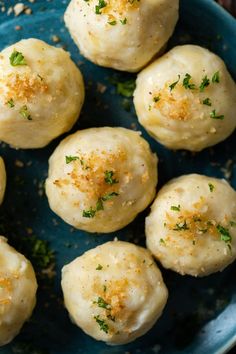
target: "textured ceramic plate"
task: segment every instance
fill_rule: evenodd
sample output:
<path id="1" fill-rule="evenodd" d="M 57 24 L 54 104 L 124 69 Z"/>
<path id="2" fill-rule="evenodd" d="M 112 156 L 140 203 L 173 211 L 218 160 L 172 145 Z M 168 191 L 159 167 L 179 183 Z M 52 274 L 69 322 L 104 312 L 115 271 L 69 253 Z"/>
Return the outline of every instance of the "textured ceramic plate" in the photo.
<path id="1" fill-rule="evenodd" d="M 236 340 L 236 286 L 235 279 L 236 263 L 223 272 L 203 279 L 195 279 L 179 276 L 169 271 L 162 271 L 170 293 L 168 304 L 161 319 L 148 334 L 127 346 L 119 347 L 109 347 L 88 337 L 79 329 L 72 325 L 63 306 L 60 285 L 60 271 L 62 266 L 89 249 L 116 237 L 144 245 L 144 218 L 148 211 L 139 216 L 133 223 L 119 232 L 108 235 L 91 235 L 71 228 L 54 215 L 49 209 L 43 186 L 47 174 L 48 158 L 60 140 L 60 138 L 45 149 L 28 151 L 18 151 L 11 149 L 4 144 L 0 145 L 0 153 L 6 161 L 8 180 L 5 202 L 0 212 L 0 232 L 9 236 L 9 241 L 28 256 L 35 265 L 39 281 L 38 302 L 31 321 L 24 326 L 23 330 L 14 342 L 0 350 L 4 354 L 16 353 L 31 354 L 47 353 L 54 354 L 67 354 L 90 353 L 104 354 L 129 353 L 159 353 L 172 354 L 176 353 L 219 354 L 228 350 Z M 120 126 L 140 130 L 132 105 L 132 101 L 118 95 L 109 78 L 115 77 L 121 81 L 131 77 L 129 75 L 98 67 L 88 62 L 81 57 L 64 26 L 63 14 L 69 0 L 36 0 L 35 3 L 25 2 L 32 10 L 32 15 L 21 14 L 18 18 L 6 13 L 9 7 L 18 1 L 0 1 L 0 6 L 5 6 L 6 11 L 0 12 L 0 49 L 23 38 L 36 37 L 53 44 L 53 34 L 61 39 L 56 45 L 64 47 L 71 52 L 72 58 L 80 67 L 86 82 L 86 99 L 81 118 L 75 126 L 73 130 L 95 126 Z M 169 44 L 170 47 L 178 43 L 195 43 L 205 46 L 217 53 L 225 60 L 232 74 L 236 79 L 236 21 L 211 0 L 181 0 L 180 20 L 174 35 Z M 208 175 L 227 178 L 236 188 L 236 149 L 235 134 L 223 143 L 197 154 L 168 151 L 158 144 L 143 131 L 143 136 L 149 141 L 153 150 L 157 152 L 160 158 L 159 171 L 159 187 L 172 178 L 182 174 L 196 172 Z M 54 263 L 54 256 L 50 253 L 46 244 L 37 239 L 49 241 L 50 249 L 54 250 L 56 276 L 50 280 L 49 276 Z M 101 84 L 106 87 L 105 93 L 101 93 Z"/>

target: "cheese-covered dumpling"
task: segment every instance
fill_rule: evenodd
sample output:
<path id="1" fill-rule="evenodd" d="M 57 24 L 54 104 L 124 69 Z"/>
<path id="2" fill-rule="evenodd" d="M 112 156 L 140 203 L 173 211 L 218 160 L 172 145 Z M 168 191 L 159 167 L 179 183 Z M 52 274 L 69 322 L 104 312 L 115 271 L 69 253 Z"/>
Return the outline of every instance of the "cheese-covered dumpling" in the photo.
<path id="1" fill-rule="evenodd" d="M 133 72 L 137 71 L 147 64 L 152 58 L 165 44 L 173 33 L 178 17 L 179 0 L 108 0 L 104 1 L 96 0 L 72 0 L 69 5 L 65 14 L 65 23 L 69 30 L 72 37 L 83 55 L 90 60 L 99 65 L 116 69 Z"/>
<path id="2" fill-rule="evenodd" d="M 80 71 L 71 60 L 69 54 L 62 49 L 51 46 L 40 40 L 34 39 L 27 39 L 16 43 L 2 51 L 0 55 L 0 140 L 18 148 L 40 148 L 45 146 L 53 139 L 70 129 L 76 121 L 80 113 L 84 98 L 84 86 L 82 77 Z"/>
<path id="3" fill-rule="evenodd" d="M 6 183 L 6 174 L 4 162 L 2 158 L 0 156 L 0 206 L 1 204 L 2 203 L 5 191 Z"/>
<path id="4" fill-rule="evenodd" d="M 167 301 L 168 293 L 160 272 L 153 260 L 149 252 L 145 249 L 130 243 L 118 241 L 108 242 L 85 253 L 63 268 L 62 273 L 62 287 L 64 295 L 65 305 L 71 317 L 72 321 L 82 329 L 87 334 L 98 340 L 104 341 L 108 344 L 117 345 L 124 344 L 132 341 L 144 334 L 150 329 L 161 315 Z"/>
<path id="5" fill-rule="evenodd" d="M 37 284 L 35 274 L 31 263 L 21 254 L 7 244 L 7 241 L 4 237 L 0 236 L 0 347 L 10 342 L 19 332 L 25 321 L 28 320 L 32 313 L 36 302 L 36 296 Z"/>
<path id="6" fill-rule="evenodd" d="M 91 232 L 111 232 L 122 228 L 132 221 L 138 213 L 145 209 L 154 198 L 157 181 L 157 157 L 152 153 L 148 144 L 138 133 L 127 129 L 105 127 L 103 128 L 95 128 L 79 131 L 63 140 L 52 155 L 49 161 L 49 174 L 46 184 L 46 191 L 51 209 L 68 223 L 79 229 Z"/>
<path id="7" fill-rule="evenodd" d="M 186 149 L 192 151 L 199 151 L 205 148 L 216 144 L 227 138 L 234 130 L 236 126 L 236 86 L 227 69 L 223 61 L 217 56 L 206 49 L 193 45 L 185 45 L 176 47 L 142 71 L 138 76 L 136 89 L 134 95 L 134 102 L 139 121 L 150 134 L 158 141 L 169 148 L 174 149 Z"/>
<path id="8" fill-rule="evenodd" d="M 150 215 L 146 219 L 146 228 L 147 246 L 156 258 L 161 262 L 164 267 L 169 268 L 183 275 L 187 274 L 195 276 L 205 276 L 218 271 L 221 271 L 236 259 L 236 193 L 225 180 L 222 180 L 195 174 L 180 177 L 172 180 L 163 187 L 158 194 L 156 200 L 152 206 Z"/>

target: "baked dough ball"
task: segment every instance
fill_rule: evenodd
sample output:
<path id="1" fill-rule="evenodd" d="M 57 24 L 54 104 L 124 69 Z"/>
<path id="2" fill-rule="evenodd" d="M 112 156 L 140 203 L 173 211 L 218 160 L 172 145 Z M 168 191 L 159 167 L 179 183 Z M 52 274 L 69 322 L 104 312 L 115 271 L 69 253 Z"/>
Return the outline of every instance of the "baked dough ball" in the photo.
<path id="1" fill-rule="evenodd" d="M 0 237 L 0 347 L 10 342 L 19 332 L 25 321 L 28 320 L 32 313 L 36 302 L 36 296 L 37 284 L 35 274 L 31 263 L 21 254 L 7 244 L 7 239 L 1 236 Z"/>
<path id="2" fill-rule="evenodd" d="M 154 203 L 152 206 L 150 215 L 146 219 L 146 228 L 147 246 L 156 258 L 161 262 L 164 267 L 169 268 L 183 275 L 187 274 L 195 276 L 205 276 L 218 271 L 221 271 L 236 259 L 236 193 L 225 180 L 221 180 L 200 175 L 194 174 L 184 176 L 174 179 L 168 183 L 160 190 Z"/>
<path id="3" fill-rule="evenodd" d="M 5 191 L 6 183 L 6 174 L 4 162 L 2 158 L 0 156 L 0 206 L 1 204 L 2 203 Z"/>
<path id="4" fill-rule="evenodd" d="M 165 44 L 173 33 L 178 17 L 179 0 L 118 0 L 108 0 L 104 1 L 96 0 L 72 0 L 69 5 L 65 14 L 65 23 L 69 30 L 72 37 L 84 56 L 96 64 L 103 66 L 131 72 L 136 72 L 148 63 L 152 58 Z"/>
<path id="5" fill-rule="evenodd" d="M 186 149 L 192 151 L 199 151 L 207 147 L 214 145 L 227 138 L 234 131 L 236 124 L 236 86 L 229 73 L 223 61 L 217 56 L 206 49 L 193 45 L 185 45 L 176 47 L 142 71 L 138 76 L 137 81 L 137 87 L 134 94 L 134 102 L 139 121 L 150 134 L 161 143 L 171 149 Z"/>
<path id="6" fill-rule="evenodd" d="M 62 49 L 56 48 L 36 39 L 27 39 L 19 42 L 7 48 L 0 53 L 0 140 L 19 148 L 40 148 L 45 146 L 53 139 L 70 129 L 76 121 L 79 115 L 84 99 L 84 86 L 82 77 L 80 71 L 71 60 L 69 54 Z"/>
<path id="7" fill-rule="evenodd" d="M 63 140 L 53 153 L 49 161 L 49 174 L 46 183 L 46 191 L 51 209 L 65 221 L 75 227 L 90 232 L 99 232 L 103 233 L 115 231 L 127 225 L 136 217 L 138 213 L 145 209 L 154 198 L 157 181 L 157 157 L 152 153 L 148 144 L 138 133 L 127 129 L 105 127 L 103 128 L 95 128 L 79 131 Z"/>
<path id="8" fill-rule="evenodd" d="M 147 332 L 161 315 L 167 301 L 168 293 L 160 272 L 153 260 L 149 252 L 145 249 L 130 243 L 118 241 L 108 242 L 85 253 L 63 268 L 62 273 L 62 287 L 64 295 L 65 305 L 70 315 L 73 322 L 80 327 L 86 333 L 96 339 L 107 342 L 107 344 L 116 345 L 129 343 Z"/>

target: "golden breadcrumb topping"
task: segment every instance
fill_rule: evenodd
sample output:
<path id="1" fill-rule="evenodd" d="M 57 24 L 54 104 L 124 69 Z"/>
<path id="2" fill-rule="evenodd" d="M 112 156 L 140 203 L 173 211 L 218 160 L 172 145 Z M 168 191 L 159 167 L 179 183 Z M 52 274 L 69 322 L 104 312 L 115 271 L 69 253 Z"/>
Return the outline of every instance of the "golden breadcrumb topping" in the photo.
<path id="1" fill-rule="evenodd" d="M 0 94 L 3 95 L 6 103 L 12 99 L 13 101 L 17 100 L 18 101 L 20 100 L 26 102 L 33 98 L 40 93 L 44 93 L 48 90 L 48 86 L 44 79 L 39 75 L 35 73 L 31 74 L 27 73 L 17 74 L 19 73 L 11 73 L 5 77 L 0 78 Z"/>
<path id="2" fill-rule="evenodd" d="M 196 106 L 195 110 L 202 109 L 202 105 L 201 101 L 198 96 L 195 95 L 192 91 L 188 91 L 188 94 L 186 94 L 186 90 L 182 87 L 178 86 L 171 92 L 169 88 L 169 84 L 166 84 L 164 88 L 154 93 L 152 93 L 151 98 L 152 101 L 149 110 L 155 108 L 159 110 L 161 114 L 174 120 L 186 121 L 193 118 L 193 111 L 194 105 Z"/>
<path id="3" fill-rule="evenodd" d="M 5 305 L 10 303 L 11 301 L 12 284 L 11 279 L 2 275 L 0 275 L 0 305 Z"/>
<path id="4" fill-rule="evenodd" d="M 76 155 L 76 160 L 73 161 L 72 171 L 67 173 L 68 178 L 54 180 L 54 184 L 59 187 L 71 184 L 82 192 L 87 194 L 88 199 L 97 199 L 102 196 L 106 195 L 111 192 L 115 192 L 118 193 L 119 189 L 119 182 L 122 177 L 119 172 L 119 165 L 127 159 L 126 151 L 120 150 L 115 153 L 109 153 L 106 151 L 96 152 L 92 152 L 89 154 L 81 154 L 80 150 Z M 106 182 L 106 173 L 107 171 L 111 172 L 116 183 L 110 184 Z M 128 183 L 132 178 L 132 173 L 129 171 L 124 171 L 123 177 Z M 106 202 L 106 204 L 114 203 L 112 199 Z"/>

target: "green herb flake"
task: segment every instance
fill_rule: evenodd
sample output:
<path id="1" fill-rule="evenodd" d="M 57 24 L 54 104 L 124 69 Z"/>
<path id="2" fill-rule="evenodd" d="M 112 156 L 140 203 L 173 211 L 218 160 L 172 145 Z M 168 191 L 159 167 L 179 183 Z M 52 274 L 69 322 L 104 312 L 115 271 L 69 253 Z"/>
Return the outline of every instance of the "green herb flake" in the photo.
<path id="1" fill-rule="evenodd" d="M 10 64 L 13 66 L 27 65 L 27 64 L 24 57 L 22 53 L 15 50 L 14 50 L 11 55 L 9 59 L 10 60 Z"/>
<path id="2" fill-rule="evenodd" d="M 217 73 L 216 71 L 212 77 L 212 83 L 219 83 L 220 82 L 220 78 L 219 71 L 217 71 Z"/>
<path id="3" fill-rule="evenodd" d="M 183 87 L 184 85 L 185 89 L 189 89 L 191 90 L 195 89 L 195 84 L 190 83 L 191 78 L 192 79 L 191 75 L 190 75 L 187 73 L 186 73 L 184 78 L 183 81 Z"/>
<path id="4" fill-rule="evenodd" d="M 100 328 L 100 330 L 106 332 L 104 333 L 108 333 L 109 329 L 109 327 L 107 323 L 106 324 L 105 320 L 102 320 L 99 315 L 98 316 L 94 316 L 94 318 L 98 324 Z"/>
<path id="5" fill-rule="evenodd" d="M 65 156 L 66 164 L 68 164 L 72 162 L 73 161 L 79 160 L 81 159 L 77 156 L 73 156 L 69 155 L 70 156 Z"/>
<path id="6" fill-rule="evenodd" d="M 105 178 L 104 176 L 105 183 L 111 185 L 119 183 L 119 181 L 117 179 L 113 178 L 114 174 L 114 172 L 112 171 L 105 171 Z"/>
<path id="7" fill-rule="evenodd" d="M 218 224 L 216 228 L 219 233 L 221 236 L 221 240 L 225 242 L 226 243 L 230 243 L 232 240 L 232 238 L 230 234 L 228 229 L 223 227 L 222 225 Z"/>
<path id="8" fill-rule="evenodd" d="M 103 268 L 104 267 L 100 264 L 98 264 L 96 270 L 102 270 Z"/>
<path id="9" fill-rule="evenodd" d="M 218 115 L 216 114 L 216 110 L 215 109 L 210 113 L 210 117 L 213 119 L 222 120 L 224 119 L 224 115 Z"/>
<path id="10" fill-rule="evenodd" d="M 160 241 L 161 244 L 165 245 L 166 244 L 163 238 L 161 238 Z"/>
<path id="11" fill-rule="evenodd" d="M 131 79 L 123 82 L 118 82 L 117 85 L 117 93 L 125 97 L 129 98 L 133 96 L 133 93 L 136 87 L 136 85 L 135 80 Z"/>
<path id="12" fill-rule="evenodd" d="M 236 222 L 234 221 L 230 221 L 230 226 L 232 227 L 236 227 Z"/>
<path id="13" fill-rule="evenodd" d="M 102 198 L 99 198 L 96 204 L 96 211 L 104 210 L 103 202 Z"/>
<path id="14" fill-rule="evenodd" d="M 97 301 L 92 302 L 95 304 L 95 303 L 99 306 L 97 307 L 103 308 L 109 310 L 111 309 L 111 305 L 108 304 L 102 297 L 98 297 Z"/>
<path id="15" fill-rule="evenodd" d="M 12 98 L 7 102 L 7 105 L 11 108 L 15 107 L 15 104 Z"/>
<path id="16" fill-rule="evenodd" d="M 91 207 L 90 208 L 89 210 L 83 210 L 82 216 L 86 218 L 91 218 L 95 217 L 96 211 L 96 210 Z"/>
<path id="17" fill-rule="evenodd" d="M 107 23 L 112 26 L 113 26 L 117 24 L 117 22 L 118 21 L 114 20 Z"/>
<path id="18" fill-rule="evenodd" d="M 98 6 L 97 4 L 95 7 L 95 13 L 100 15 L 101 13 L 101 9 L 102 9 L 107 6 L 107 3 L 103 0 L 99 0 Z"/>
<path id="19" fill-rule="evenodd" d="M 176 224 L 174 229 L 172 230 L 177 231 L 182 231 L 189 230 L 189 227 L 187 225 L 186 220 L 183 222 L 181 222 Z"/>
<path id="20" fill-rule="evenodd" d="M 208 185 L 211 193 L 212 192 L 213 192 L 215 187 L 212 183 L 209 183 Z"/>
<path id="21" fill-rule="evenodd" d="M 212 104 L 210 98 L 207 98 L 202 101 L 203 104 L 208 106 L 212 106 Z"/>
<path id="22" fill-rule="evenodd" d="M 160 96 L 155 96 L 153 99 L 154 102 L 156 103 L 160 101 Z"/>
<path id="23" fill-rule="evenodd" d="M 32 118 L 28 110 L 28 108 L 25 104 L 24 106 L 22 106 L 19 112 L 22 117 L 28 120 L 32 120 Z"/>
<path id="24" fill-rule="evenodd" d="M 205 77 L 203 77 L 202 81 L 199 87 L 200 92 L 203 92 L 207 86 L 208 87 L 210 85 L 210 81 L 208 77 L 207 78 L 207 74 Z"/>
<path id="25" fill-rule="evenodd" d="M 180 205 L 176 206 L 172 205 L 174 206 L 171 206 L 171 210 L 174 211 L 180 211 Z"/>
<path id="26" fill-rule="evenodd" d="M 119 195 L 119 194 L 115 192 L 110 192 L 112 193 L 109 193 L 105 195 L 102 197 L 101 198 L 103 202 L 104 200 L 104 202 L 113 198 L 114 197 Z"/>
<path id="27" fill-rule="evenodd" d="M 120 20 L 121 24 L 123 25 L 127 24 L 127 18 L 122 19 L 124 20 Z"/>
<path id="28" fill-rule="evenodd" d="M 178 80 L 174 82 L 170 85 L 169 86 L 170 91 L 172 91 L 179 82 L 180 78 L 180 75 L 178 75 Z"/>

